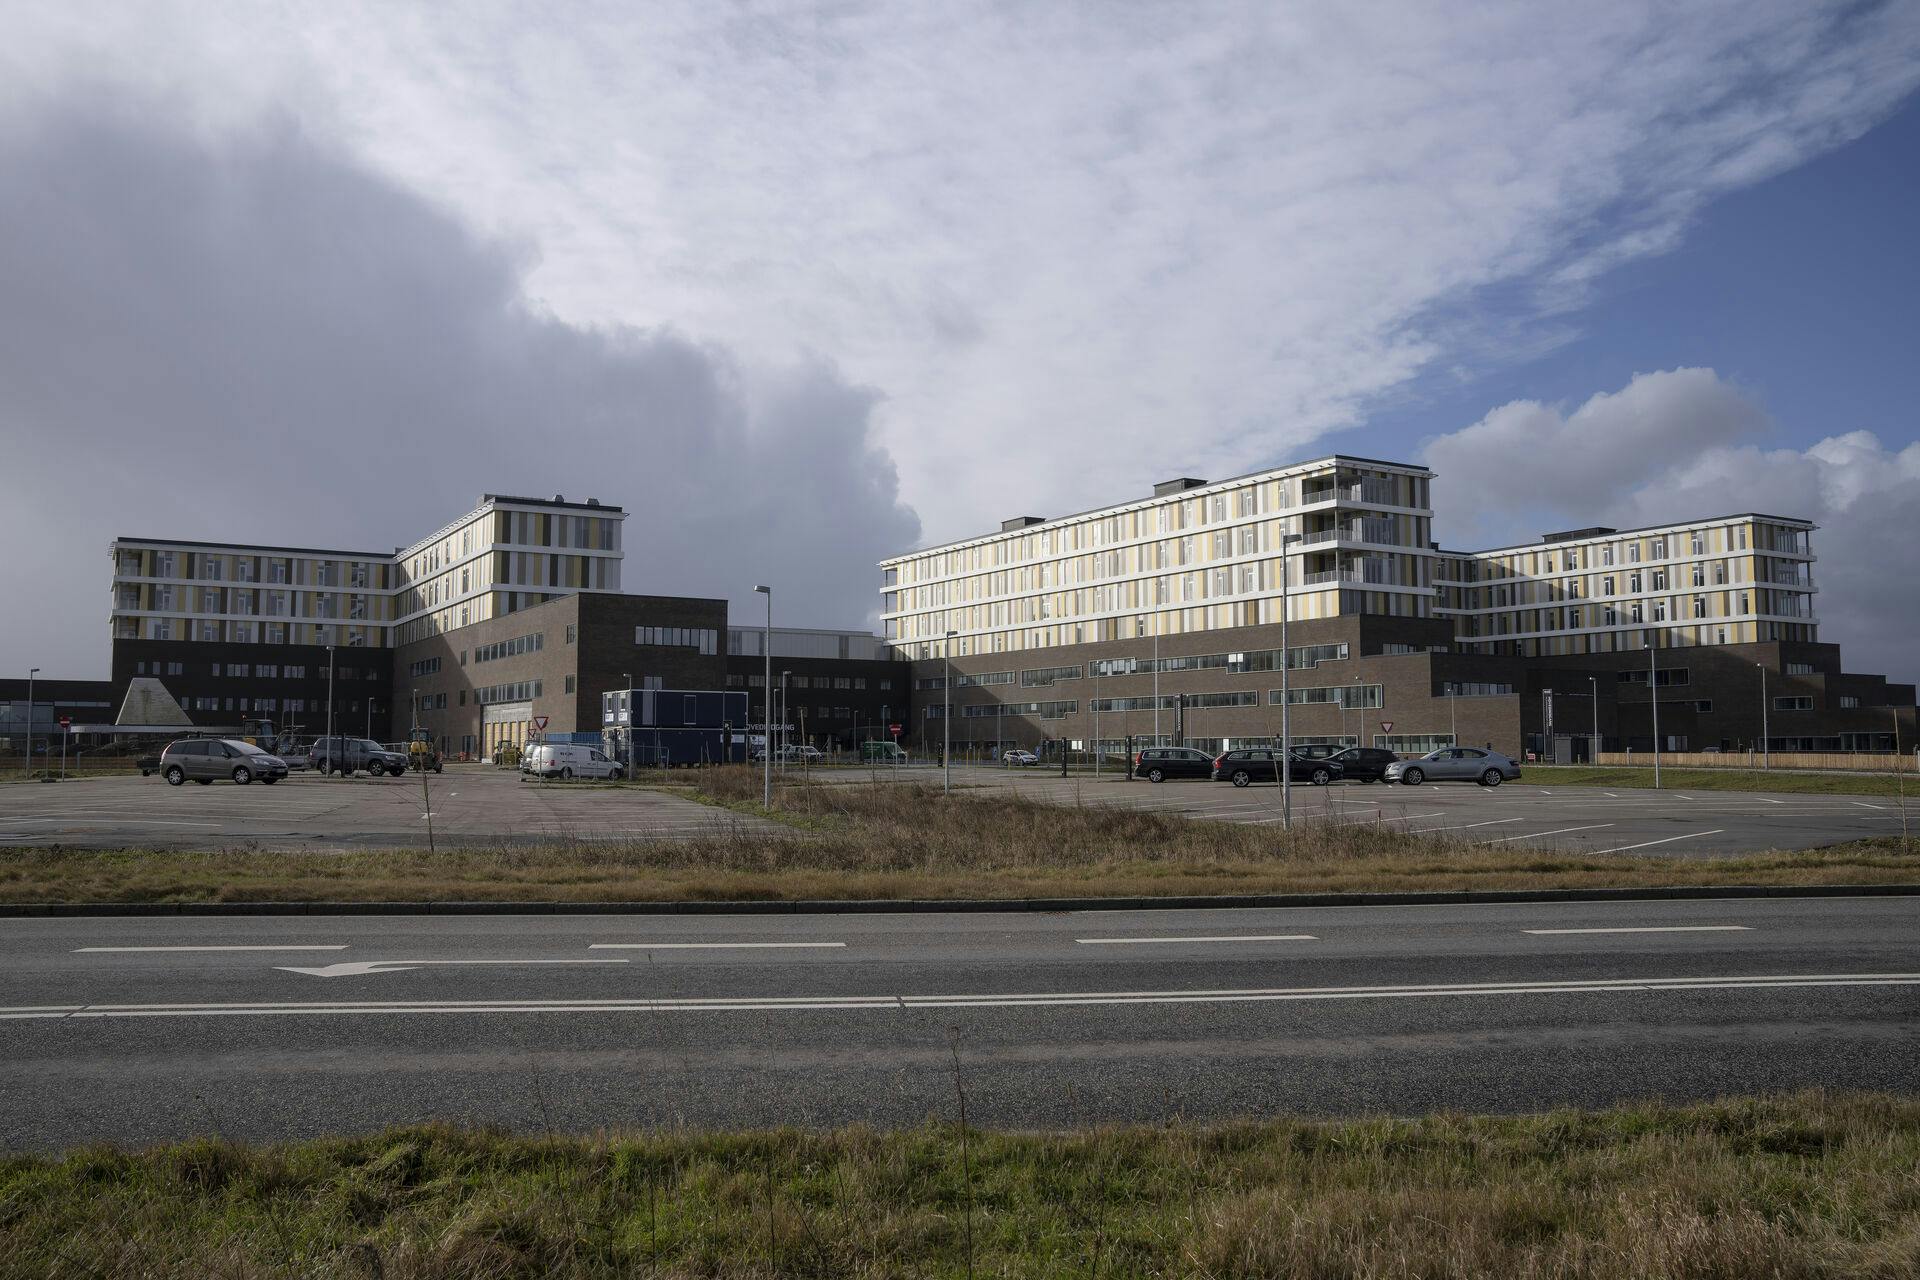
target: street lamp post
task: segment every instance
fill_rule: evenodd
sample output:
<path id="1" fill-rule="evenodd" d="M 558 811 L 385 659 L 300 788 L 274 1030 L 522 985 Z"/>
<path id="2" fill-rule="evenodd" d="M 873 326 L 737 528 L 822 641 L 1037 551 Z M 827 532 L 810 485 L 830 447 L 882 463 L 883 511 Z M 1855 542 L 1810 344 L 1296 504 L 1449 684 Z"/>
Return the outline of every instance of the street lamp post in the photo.
<path id="1" fill-rule="evenodd" d="M 944 633 L 943 648 L 945 663 L 945 677 L 943 681 L 944 708 L 943 715 L 943 794 L 950 794 L 951 719 L 952 701 L 952 686 L 951 645 L 958 632 L 949 630 Z"/>
<path id="2" fill-rule="evenodd" d="M 1154 735 L 1154 746 L 1160 746 L 1160 675 L 1159 652 L 1159 616 L 1157 612 L 1154 618 L 1155 632 L 1153 638 L 1153 656 L 1154 660 L 1153 675 Z"/>
<path id="3" fill-rule="evenodd" d="M 1761 676 L 1761 695 L 1762 729 L 1761 741 L 1763 762 L 1763 768 L 1770 768 L 1770 745 L 1768 725 L 1768 712 L 1767 671 L 1764 664 L 1756 664 L 1759 668 Z"/>
<path id="4" fill-rule="evenodd" d="M 622 672 L 622 684 L 623 720 L 622 725 L 628 778 L 633 778 L 635 774 L 632 739 L 632 718 L 633 712 L 631 698 L 633 679 L 630 672 Z M 722 743 L 723 763 L 728 755 L 727 744 Z"/>
<path id="5" fill-rule="evenodd" d="M 1282 819 L 1283 830 L 1291 830 L 1291 785 L 1290 677 L 1291 655 L 1288 637 L 1288 625 L 1290 610 L 1290 546 L 1301 539 L 1299 534 L 1283 534 L 1280 565 L 1282 603 L 1280 625 L 1281 671 L 1281 753 Z"/>
<path id="6" fill-rule="evenodd" d="M 34 681 L 40 668 L 34 667 L 29 670 L 29 680 L 24 744 L 25 748 L 26 775 L 31 776 L 32 725 L 34 706 Z"/>
<path id="7" fill-rule="evenodd" d="M 1657 660 L 1655 648 L 1648 643 L 1649 663 L 1649 683 L 1653 733 L 1653 760 L 1655 789 L 1661 789 L 1660 742 L 1658 714 L 1657 675 Z"/>
<path id="8" fill-rule="evenodd" d="M 769 585 L 756 585 L 753 590 L 766 596 L 766 619 L 763 642 L 763 808 L 771 809 L 772 718 L 771 707 L 773 693 L 771 675 L 771 590 Z"/>
<path id="9" fill-rule="evenodd" d="M 1600 750 L 1600 739 L 1597 690 L 1597 677 L 1590 677 L 1590 685 L 1592 704 L 1593 734 L 1590 749 L 1590 764 L 1597 766 L 1597 756 Z"/>
<path id="10" fill-rule="evenodd" d="M 1447 690 L 1449 710 L 1450 743 L 1454 746 L 1458 747 L 1456 702 L 1457 696 L 1457 681 L 1450 681 L 1447 685 Z"/>
<path id="11" fill-rule="evenodd" d="M 334 715 L 335 697 L 334 693 L 335 671 L 335 647 L 330 644 L 326 646 L 329 659 L 329 684 L 327 726 L 327 763 L 338 771 L 340 752 L 338 743 L 334 741 Z M 341 773 L 341 777 L 346 777 L 346 773 Z"/>
<path id="12" fill-rule="evenodd" d="M 1100 734 L 1099 719 L 1101 662 L 1096 659 L 1092 666 L 1094 671 L 1092 709 L 1093 731 L 1093 743 L 1095 754 L 1095 772 L 1097 776 L 1100 771 Z"/>
<path id="13" fill-rule="evenodd" d="M 791 670 L 783 670 L 780 674 L 779 696 L 781 761 L 783 773 L 787 762 L 786 753 L 788 745 L 787 729 L 790 712 L 788 686 Z"/>

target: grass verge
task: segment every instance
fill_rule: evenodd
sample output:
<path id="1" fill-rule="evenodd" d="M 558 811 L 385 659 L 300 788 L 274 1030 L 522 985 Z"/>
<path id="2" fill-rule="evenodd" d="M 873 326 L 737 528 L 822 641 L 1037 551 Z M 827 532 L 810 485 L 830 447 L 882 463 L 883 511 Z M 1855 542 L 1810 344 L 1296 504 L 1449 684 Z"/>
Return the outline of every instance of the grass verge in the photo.
<path id="1" fill-rule="evenodd" d="M 1295 829 L 1198 821 L 1163 812 L 1057 805 L 1001 793 L 963 792 L 943 797 L 936 786 L 784 785 L 776 794 L 776 812 L 805 830 L 763 833 L 745 826 L 674 842 L 582 842 L 447 849 L 356 850 L 347 852 L 10 850 L 0 869 L 0 902 L 439 901 L 675 901 L 976 898 L 1666 886 L 1704 884 L 1801 885 L 1920 881 L 1920 843 L 1887 836 L 1816 850 L 1695 859 L 1585 854 L 1472 843 L 1444 835 L 1409 835 L 1388 824 L 1325 825 L 1306 820 Z M 742 770 L 715 770 L 703 778 L 704 793 L 715 802 L 756 812 L 760 781 Z"/>
<path id="2" fill-rule="evenodd" d="M 1735 769 L 1661 768 L 1662 787 L 1670 791 L 1727 791 L 1790 794 L 1821 794 L 1920 797 L 1920 780 L 1902 775 L 1829 773 Z M 1649 766 L 1546 766 L 1530 764 L 1523 766 L 1523 785 L 1652 788 L 1654 770 Z"/>
<path id="3" fill-rule="evenodd" d="M 131 1153 L 105 1148 L 0 1160 L 0 1273 L 40 1277 L 589 1277 L 926 1276 L 1467 1277 L 1703 1280 L 1749 1276 L 1904 1280 L 1920 1272 L 1920 1102 L 1881 1096 L 1809 1094 L 1681 1106 L 1639 1105 L 1594 1112 L 1120 1128 L 1071 1133 L 986 1133 L 932 1123 L 914 1130 L 523 1138 L 437 1126 L 258 1148 L 204 1140 Z"/>

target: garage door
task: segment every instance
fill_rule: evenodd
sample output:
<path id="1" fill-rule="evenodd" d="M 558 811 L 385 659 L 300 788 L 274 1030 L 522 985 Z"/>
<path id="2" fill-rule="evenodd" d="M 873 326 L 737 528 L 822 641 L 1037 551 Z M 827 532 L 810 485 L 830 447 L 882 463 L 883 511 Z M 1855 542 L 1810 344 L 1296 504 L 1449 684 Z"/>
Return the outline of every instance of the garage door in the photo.
<path id="1" fill-rule="evenodd" d="M 484 759 L 491 761 L 499 747 L 504 745 L 523 750 L 527 739 L 532 712 L 530 700 L 521 702 L 492 704 L 482 709 L 482 750 Z"/>

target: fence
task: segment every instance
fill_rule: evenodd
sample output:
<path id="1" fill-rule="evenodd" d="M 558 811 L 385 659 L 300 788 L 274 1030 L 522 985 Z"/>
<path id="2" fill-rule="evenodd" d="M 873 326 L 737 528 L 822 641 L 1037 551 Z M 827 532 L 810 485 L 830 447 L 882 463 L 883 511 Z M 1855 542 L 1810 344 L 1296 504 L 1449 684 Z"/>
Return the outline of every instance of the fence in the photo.
<path id="1" fill-rule="evenodd" d="M 1742 752 L 1661 752 L 1660 759 L 1662 766 L 1683 767 L 1757 769 L 1767 766 L 1777 769 L 1832 770 L 1920 773 L 1920 754 L 1772 752 L 1770 758 L 1755 750 Z M 1598 765 L 1650 765 L 1653 757 L 1649 752 L 1602 752 L 1597 755 Z"/>

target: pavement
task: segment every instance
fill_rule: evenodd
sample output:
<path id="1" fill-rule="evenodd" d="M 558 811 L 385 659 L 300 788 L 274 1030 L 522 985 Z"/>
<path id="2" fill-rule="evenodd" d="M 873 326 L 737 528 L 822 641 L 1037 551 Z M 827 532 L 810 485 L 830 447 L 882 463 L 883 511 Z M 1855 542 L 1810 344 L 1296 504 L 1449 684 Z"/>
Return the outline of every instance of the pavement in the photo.
<path id="1" fill-rule="evenodd" d="M 170 786 L 160 777 L 122 776 L 0 786 L 0 846 L 319 849 L 426 845 L 429 801 L 436 841 L 460 845 L 553 841 L 660 840 L 735 833 L 791 835 L 792 828 L 648 788 L 521 780 L 517 771 L 469 764 L 429 776 L 424 793 L 420 776 L 341 778 L 299 772 L 272 786 L 225 784 Z"/>
<path id="2" fill-rule="evenodd" d="M 1291 788 L 1294 819 L 1310 823 L 1387 824 L 1404 831 L 1442 833 L 1496 847 L 1513 844 L 1587 852 L 1705 857 L 1773 849 L 1815 848 L 1871 836 L 1920 834 L 1920 784 L 1904 803 L 1894 797 L 1836 794 L 1703 791 L 1535 785 L 1523 779 L 1488 790 L 1473 783 L 1426 783 L 1418 787 L 1346 782 L 1323 788 L 1299 783 Z M 1014 793 L 1049 802 L 1164 810 L 1193 818 L 1269 826 L 1281 823 L 1281 789 L 1272 783 L 1240 788 L 1208 781 L 1182 780 L 1154 784 L 1117 774 L 1060 776 L 1042 769 L 955 765 L 952 785 Z M 939 784 L 939 769 L 922 767 L 896 774 L 878 770 L 874 776 Z M 867 781 L 867 771 L 844 771 L 845 781 Z"/>
<path id="3" fill-rule="evenodd" d="M 253 1140 L 314 1136 L 438 1118 L 532 1132 L 651 1126 L 906 1125 L 953 1114 L 956 1070 L 974 1122 L 1000 1128 L 1266 1116 L 1526 1110 L 1822 1086 L 1910 1091 L 1920 1076 L 1920 897 L 859 916 L 45 918 L 0 920 L 0 1147 L 51 1149 L 99 1139 L 134 1144 L 212 1133 Z"/>
<path id="4" fill-rule="evenodd" d="M 1292 788 L 1296 822 L 1381 824 L 1411 832 L 1443 833 L 1496 847 L 1513 844 L 1597 853 L 1642 853 L 1679 857 L 1818 847 L 1866 837 L 1920 832 L 1920 793 L 1902 803 L 1893 797 L 1538 786 L 1522 780 L 1489 790 L 1470 783 L 1428 783 L 1418 788 L 1358 783 Z M 276 786 L 194 785 L 172 788 L 159 778 L 118 777 L 0 786 L 0 846 L 267 848 L 315 849 L 425 845 L 425 805 L 419 777 L 339 779 L 298 773 Z M 792 828 L 648 788 L 522 781 L 516 771 L 453 765 L 428 781 L 436 839 L 454 844 L 673 839 L 705 834 L 793 835 Z M 1207 781 L 1132 782 L 1119 775 L 1081 774 L 1065 779 L 1044 770 L 956 765 L 952 784 L 974 791 L 1010 792 L 1053 803 L 1159 809 L 1195 818 L 1271 826 L 1281 822 L 1281 789 L 1268 783 L 1241 789 Z M 904 770 L 824 769 L 811 772 L 815 781 L 847 784 L 894 780 L 938 783 L 940 770 L 923 766 Z"/>

